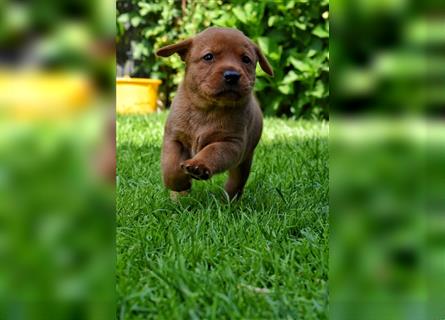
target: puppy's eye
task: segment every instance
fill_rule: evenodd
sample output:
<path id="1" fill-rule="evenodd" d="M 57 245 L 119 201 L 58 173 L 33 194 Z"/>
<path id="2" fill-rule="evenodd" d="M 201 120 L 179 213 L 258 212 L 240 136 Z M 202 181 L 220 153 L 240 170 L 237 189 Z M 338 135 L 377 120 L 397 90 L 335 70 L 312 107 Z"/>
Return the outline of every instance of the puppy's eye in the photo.
<path id="1" fill-rule="evenodd" d="M 242 62 L 246 64 L 250 64 L 251 63 L 251 59 L 247 56 L 243 56 L 242 58 Z"/>
<path id="2" fill-rule="evenodd" d="M 203 60 L 208 61 L 214 60 L 212 59 L 214 58 L 213 54 L 209 53 L 203 56 Z"/>

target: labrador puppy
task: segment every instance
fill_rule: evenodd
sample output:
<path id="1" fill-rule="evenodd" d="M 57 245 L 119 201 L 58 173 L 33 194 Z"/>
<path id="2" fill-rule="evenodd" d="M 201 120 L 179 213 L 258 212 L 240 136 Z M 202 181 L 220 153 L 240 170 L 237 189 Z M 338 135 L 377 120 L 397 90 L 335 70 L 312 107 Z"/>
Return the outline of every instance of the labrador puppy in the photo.
<path id="1" fill-rule="evenodd" d="M 161 162 L 164 183 L 167 188 L 175 192 L 183 193 L 191 188 L 192 179 L 203 180 L 209 179 L 214 175 L 228 170 L 230 174 L 224 188 L 230 199 L 237 198 L 241 196 L 251 168 L 254 152 L 262 134 L 262 113 L 252 91 L 255 83 L 255 71 L 257 62 L 267 74 L 273 76 L 272 68 L 258 47 L 241 32 L 235 29 L 211 27 L 191 38 L 178 43 L 166 46 L 157 51 L 158 56 L 167 57 L 177 52 L 186 65 L 185 76 L 172 103 L 171 110 L 165 126 Z"/>

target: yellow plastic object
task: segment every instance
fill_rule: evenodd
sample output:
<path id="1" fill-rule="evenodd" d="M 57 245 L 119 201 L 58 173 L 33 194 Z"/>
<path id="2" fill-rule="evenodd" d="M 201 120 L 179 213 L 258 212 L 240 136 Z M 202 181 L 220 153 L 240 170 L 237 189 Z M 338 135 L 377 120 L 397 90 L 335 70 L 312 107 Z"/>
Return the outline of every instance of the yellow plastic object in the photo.
<path id="1" fill-rule="evenodd" d="M 134 78 L 116 78 L 116 104 L 117 112 L 123 114 L 142 114 L 154 112 L 156 111 L 156 105 L 158 88 L 162 81 L 156 79 Z"/>
<path id="2" fill-rule="evenodd" d="M 40 70 L 0 70 L 0 114 L 4 114 L 22 119 L 49 118 L 70 115 L 87 107 L 91 104 L 95 92 L 90 80 L 86 75 L 78 73 L 58 72 L 51 72 Z"/>

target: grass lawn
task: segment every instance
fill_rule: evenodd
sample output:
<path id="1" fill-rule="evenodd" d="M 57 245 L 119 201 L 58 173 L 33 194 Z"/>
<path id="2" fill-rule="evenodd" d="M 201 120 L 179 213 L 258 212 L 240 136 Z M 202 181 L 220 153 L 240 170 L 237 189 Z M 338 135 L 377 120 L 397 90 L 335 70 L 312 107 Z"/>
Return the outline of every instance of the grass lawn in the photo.
<path id="1" fill-rule="evenodd" d="M 225 197 L 222 188 L 227 174 L 219 175 L 206 182 L 194 181 L 192 192 L 178 203 L 170 201 L 168 191 L 163 188 L 160 173 L 160 151 L 165 113 L 145 116 L 118 116 L 117 152 L 118 156 L 117 185 L 117 269 L 118 319 L 327 319 L 328 289 L 327 281 L 328 267 L 328 124 L 321 122 L 297 121 L 266 118 L 262 139 L 256 150 L 252 171 L 242 199 L 231 204 Z"/>

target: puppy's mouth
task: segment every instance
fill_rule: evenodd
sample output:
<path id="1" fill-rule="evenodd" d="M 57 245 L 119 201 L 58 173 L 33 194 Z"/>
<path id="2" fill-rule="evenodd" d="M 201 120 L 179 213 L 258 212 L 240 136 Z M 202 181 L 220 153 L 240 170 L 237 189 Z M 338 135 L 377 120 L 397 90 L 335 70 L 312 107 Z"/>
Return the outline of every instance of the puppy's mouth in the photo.
<path id="1" fill-rule="evenodd" d="M 220 90 L 215 93 L 215 97 L 218 97 L 230 99 L 238 99 L 242 97 L 242 95 L 239 90 L 232 89 L 228 88 L 225 88 Z"/>
<path id="2" fill-rule="evenodd" d="M 240 96 L 240 92 L 238 90 L 230 89 L 225 89 L 218 91 L 216 95 L 219 96 L 235 96 L 239 97 Z"/>
<path id="3" fill-rule="evenodd" d="M 200 88 L 202 93 L 209 99 L 215 101 L 235 102 L 243 100 L 248 97 L 251 91 L 251 86 L 239 85 L 230 85 L 220 84 L 217 86 L 210 86 L 208 82 L 204 82 Z"/>

